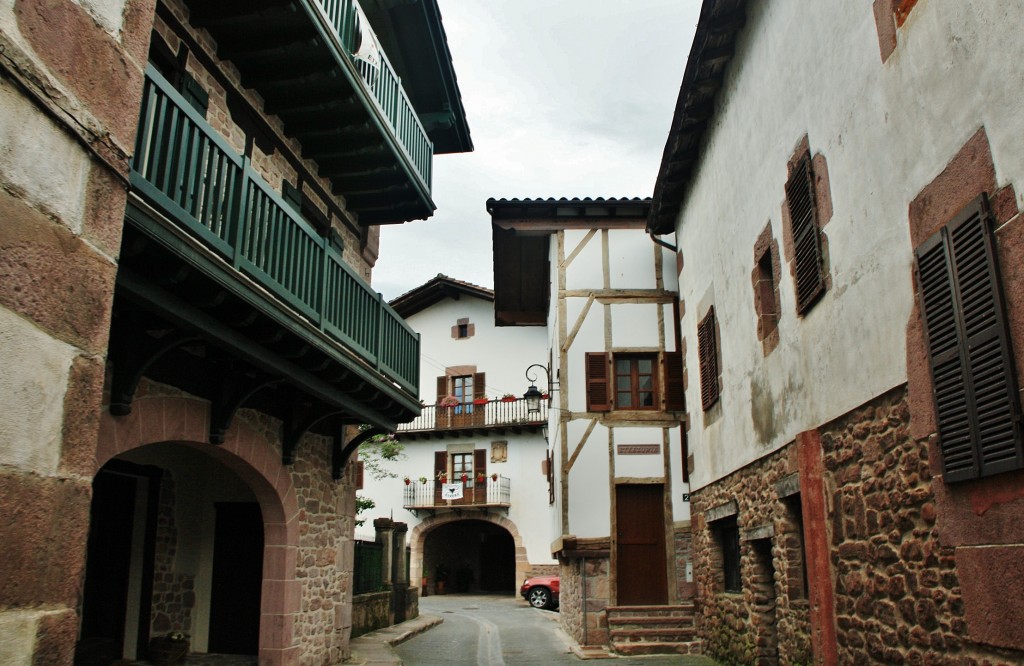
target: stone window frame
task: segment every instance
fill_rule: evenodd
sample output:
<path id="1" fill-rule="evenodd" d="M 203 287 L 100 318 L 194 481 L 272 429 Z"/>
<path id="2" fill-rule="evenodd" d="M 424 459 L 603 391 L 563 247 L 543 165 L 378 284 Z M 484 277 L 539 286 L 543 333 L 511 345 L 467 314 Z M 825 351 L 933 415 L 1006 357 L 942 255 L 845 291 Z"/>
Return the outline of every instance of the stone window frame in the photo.
<path id="1" fill-rule="evenodd" d="M 742 593 L 742 556 L 740 544 L 740 531 L 738 521 L 738 504 L 735 499 L 703 512 L 709 535 L 709 557 L 711 561 L 711 568 L 715 573 L 715 585 L 717 593 L 732 594 Z"/>
<path id="2" fill-rule="evenodd" d="M 919 0 L 874 0 L 872 9 L 874 16 L 878 38 L 881 60 L 884 64 L 895 50 L 898 44 L 897 34 L 899 30 L 904 24 Z"/>
<path id="3" fill-rule="evenodd" d="M 754 267 L 752 273 L 752 281 L 754 297 L 754 308 L 757 319 L 757 336 L 762 345 L 763 356 L 770 354 L 779 344 L 779 332 L 778 327 L 781 316 L 780 280 L 781 270 L 781 261 L 778 244 L 772 233 L 770 220 L 760 234 L 754 246 Z"/>
<path id="4" fill-rule="evenodd" d="M 451 327 L 451 338 L 457 340 L 463 340 L 471 338 L 475 335 L 475 324 L 470 323 L 469 318 L 459 318 L 455 325 Z"/>
<path id="5" fill-rule="evenodd" d="M 781 207 L 783 246 L 783 258 L 789 266 L 789 272 L 793 279 L 798 316 L 806 316 L 821 299 L 832 287 L 828 237 L 824 230 L 833 215 L 828 167 L 825 157 L 820 153 L 813 153 L 810 148 L 809 137 L 805 134 L 798 143 L 787 164 L 787 180 Z M 787 191 L 803 164 L 809 169 L 811 187 L 814 204 L 811 208 L 817 236 L 820 263 L 821 289 L 814 299 L 801 303 L 797 288 L 796 242 L 790 210 L 790 203 Z"/>

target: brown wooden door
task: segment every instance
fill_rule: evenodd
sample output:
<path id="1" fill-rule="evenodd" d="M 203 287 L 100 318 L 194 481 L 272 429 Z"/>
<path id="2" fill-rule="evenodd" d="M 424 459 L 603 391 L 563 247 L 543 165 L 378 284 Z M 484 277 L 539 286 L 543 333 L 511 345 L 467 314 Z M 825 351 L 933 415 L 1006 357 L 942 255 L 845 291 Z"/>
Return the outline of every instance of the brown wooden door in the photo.
<path id="1" fill-rule="evenodd" d="M 617 605 L 654 605 L 667 603 L 666 553 L 663 484 L 645 484 L 641 485 L 616 485 L 616 553 Z"/>

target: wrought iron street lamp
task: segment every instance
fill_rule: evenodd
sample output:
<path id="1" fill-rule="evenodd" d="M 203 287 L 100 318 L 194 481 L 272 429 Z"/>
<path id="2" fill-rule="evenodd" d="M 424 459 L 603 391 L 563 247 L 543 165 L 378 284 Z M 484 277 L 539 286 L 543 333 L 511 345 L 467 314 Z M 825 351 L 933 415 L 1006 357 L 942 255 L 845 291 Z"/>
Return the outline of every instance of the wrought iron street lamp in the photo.
<path id="1" fill-rule="evenodd" d="M 549 389 L 550 392 L 550 372 L 547 367 L 539 364 L 532 364 L 526 370 L 525 376 L 531 383 L 523 397 L 526 401 L 528 414 L 538 414 L 540 411 L 540 404 L 541 400 L 544 395 L 535 385 L 537 378 L 535 374 L 531 376 L 530 371 L 534 368 L 539 368 L 545 372 L 547 376 Z"/>

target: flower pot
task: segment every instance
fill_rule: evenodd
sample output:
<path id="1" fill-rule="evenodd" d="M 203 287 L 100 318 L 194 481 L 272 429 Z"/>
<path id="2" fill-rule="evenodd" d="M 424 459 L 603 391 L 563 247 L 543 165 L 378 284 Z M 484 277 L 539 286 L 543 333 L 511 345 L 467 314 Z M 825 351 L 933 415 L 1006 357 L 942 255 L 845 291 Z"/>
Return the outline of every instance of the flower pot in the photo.
<path id="1" fill-rule="evenodd" d="M 411 481 L 410 479 L 406 478 L 405 480 L 404 478 L 404 483 L 406 486 L 410 485 Z"/>
<path id="2" fill-rule="evenodd" d="M 181 663 L 184 659 L 189 650 L 190 643 L 186 640 L 180 641 L 173 641 L 164 637 L 152 638 L 149 647 L 149 658 L 152 663 L 157 666 L 166 666 Z"/>
<path id="3" fill-rule="evenodd" d="M 501 398 L 502 403 L 503 402 L 514 402 L 518 400 L 518 398 L 514 397 L 505 397 Z"/>

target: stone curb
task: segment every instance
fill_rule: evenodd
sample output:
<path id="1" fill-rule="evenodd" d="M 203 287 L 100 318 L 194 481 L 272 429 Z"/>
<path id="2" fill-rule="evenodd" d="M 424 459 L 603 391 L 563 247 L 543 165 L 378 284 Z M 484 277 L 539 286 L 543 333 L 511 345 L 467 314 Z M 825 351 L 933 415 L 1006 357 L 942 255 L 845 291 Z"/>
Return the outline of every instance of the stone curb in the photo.
<path id="1" fill-rule="evenodd" d="M 351 641 L 351 657 L 344 663 L 353 665 L 370 666 L 397 666 L 401 664 L 401 660 L 392 648 L 442 623 L 443 619 L 439 616 L 427 615 L 421 615 L 415 619 L 367 633 Z"/>

